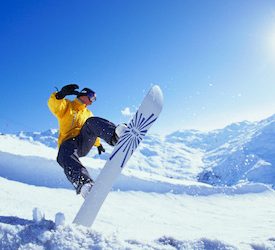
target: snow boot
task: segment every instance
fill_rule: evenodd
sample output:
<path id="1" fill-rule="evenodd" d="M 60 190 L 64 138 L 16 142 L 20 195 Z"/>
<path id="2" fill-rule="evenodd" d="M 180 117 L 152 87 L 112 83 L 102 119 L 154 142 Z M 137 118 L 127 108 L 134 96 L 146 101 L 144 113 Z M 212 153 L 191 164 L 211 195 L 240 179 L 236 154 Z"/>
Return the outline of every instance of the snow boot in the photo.
<path id="1" fill-rule="evenodd" d="M 83 197 L 84 199 L 90 191 L 94 184 L 94 181 L 91 179 L 84 179 L 81 175 L 80 180 L 79 182 L 78 180 L 78 184 L 74 184 L 74 185 L 76 188 L 76 192 L 77 194 L 81 194 Z"/>
<path id="2" fill-rule="evenodd" d="M 111 145 L 114 146 L 115 146 L 115 145 L 118 141 L 121 136 L 127 127 L 127 124 L 126 123 L 122 123 L 122 124 L 117 125 L 114 132 L 111 142 Z"/>
<path id="3" fill-rule="evenodd" d="M 93 186 L 94 183 L 90 182 L 87 182 L 89 183 L 85 183 L 82 187 L 81 186 L 80 193 L 84 199 L 85 199 L 91 190 Z"/>

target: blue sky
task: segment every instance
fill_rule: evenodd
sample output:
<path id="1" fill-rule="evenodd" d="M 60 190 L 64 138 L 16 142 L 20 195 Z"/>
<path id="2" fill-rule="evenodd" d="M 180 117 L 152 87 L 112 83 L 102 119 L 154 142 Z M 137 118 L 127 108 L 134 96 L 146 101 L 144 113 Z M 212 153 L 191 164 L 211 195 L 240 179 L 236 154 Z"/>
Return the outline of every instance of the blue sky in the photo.
<path id="1" fill-rule="evenodd" d="M 180 129 L 192 128 L 205 130 L 222 127 L 229 123 L 237 121 L 262 119 L 274 113 L 275 105 L 275 2 L 266 0 L 228 1 L 213 0 L 207 1 L 148 0 L 76 1 L 69 0 L 47 1 L 27 0 L 29 1 L 1 1 L 0 8 L 0 71 L 1 95 L 0 132 L 39 131 L 57 127 L 57 122 L 47 109 L 47 100 L 56 85 L 60 89 L 64 84 L 77 83 L 81 88 L 90 87 L 97 92 L 98 99 L 90 108 L 95 115 L 107 118 L 116 123 L 130 119 L 120 112 L 128 107 L 133 112 L 152 84 L 159 84 L 164 92 L 165 106 L 158 123 L 153 128 L 153 132 L 166 133 Z"/>

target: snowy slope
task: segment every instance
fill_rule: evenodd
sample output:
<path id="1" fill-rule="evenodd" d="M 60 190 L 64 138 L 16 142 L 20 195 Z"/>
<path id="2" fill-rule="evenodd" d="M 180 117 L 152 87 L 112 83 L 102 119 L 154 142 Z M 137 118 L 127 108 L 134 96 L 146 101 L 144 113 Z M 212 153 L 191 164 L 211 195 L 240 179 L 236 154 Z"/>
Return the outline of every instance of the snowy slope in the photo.
<path id="1" fill-rule="evenodd" d="M 128 164 L 129 169 L 141 170 L 150 173 L 171 178 L 176 178 L 180 179 L 185 178 L 194 179 L 200 171 L 203 164 L 201 159 L 203 155 L 202 150 L 189 147 L 181 143 L 177 144 L 168 142 L 162 137 L 158 135 L 150 135 L 145 137 L 137 152 Z M 13 136 L 24 141 L 35 142 L 39 142 L 47 146 L 49 146 L 56 149 L 58 132 L 53 129 L 42 132 L 21 132 Z M 95 148 L 91 153 L 90 156 L 97 159 L 106 160 L 108 157 L 112 149 L 107 144 L 103 142 L 104 147 L 106 147 L 107 153 L 99 157 Z"/>
<path id="2" fill-rule="evenodd" d="M 0 249 L 275 249 L 275 192 L 271 187 L 274 182 L 274 117 L 255 123 L 245 122 L 231 125 L 222 130 L 217 130 L 206 133 L 195 131 L 179 131 L 165 137 L 154 135 L 147 136 L 124 170 L 104 204 L 92 229 L 83 228 L 70 224 L 82 202 L 82 198 L 75 194 L 56 161 L 56 130 L 50 130 L 44 133 L 22 133 L 15 135 L 0 135 Z M 99 157 L 95 148 L 89 155 L 81 160 L 95 179 L 112 149 L 106 145 L 107 153 Z M 36 206 L 45 213 L 46 219 L 36 223 L 32 218 L 32 211 Z M 58 211 L 66 216 L 66 225 L 58 226 L 53 222 Z M 201 181 L 197 181 L 198 175 Z"/>
<path id="3" fill-rule="evenodd" d="M 214 185 L 234 185 L 240 182 L 258 182 L 273 185 L 275 184 L 275 158 L 274 154 L 275 148 L 275 114 L 267 119 L 257 122 L 243 122 L 232 124 L 222 129 L 206 132 L 202 132 L 194 130 L 177 131 L 165 137 L 157 135 L 148 135 L 128 165 L 128 169 L 132 171 L 132 175 L 136 176 L 135 171 L 142 172 L 154 177 L 166 177 L 171 179 L 200 181 Z M 15 137 L 32 142 L 40 142 L 51 147 L 55 148 L 58 134 L 57 130 L 49 130 L 44 132 L 28 133 L 21 132 Z M 98 159 L 107 159 L 108 153 L 99 158 L 94 150 L 89 156 Z M 110 153 L 112 149 L 104 144 Z"/>
<path id="4" fill-rule="evenodd" d="M 89 229 L 70 224 L 83 200 L 72 191 L 67 189 L 57 189 L 32 186 L 0 178 L 1 187 L 0 194 L 1 203 L 0 208 L 0 249 L 63 249 L 196 249 L 273 249 L 275 245 L 274 235 L 275 219 L 275 192 L 271 190 L 256 194 L 247 194 L 230 196 L 221 194 L 209 196 L 192 196 L 167 193 L 163 194 L 140 192 L 111 192 L 101 210 L 93 228 Z M 45 219 L 36 224 L 32 219 L 32 211 L 33 207 L 39 207 L 45 214 Z M 54 221 L 57 212 L 62 212 L 66 218 L 67 225 L 56 227 Z"/>
<path id="5" fill-rule="evenodd" d="M 138 191 L 162 193 L 172 192 L 173 193 L 182 193 L 194 195 L 209 195 L 222 192 L 228 194 L 254 192 L 261 192 L 270 188 L 260 183 L 256 184 L 243 184 L 233 187 L 224 187 L 212 186 L 208 184 L 197 182 L 195 178 L 191 180 L 190 176 L 194 176 L 192 168 L 186 169 L 187 174 L 183 174 L 181 178 L 170 178 L 178 175 L 177 163 L 174 163 L 175 166 L 173 170 L 173 163 L 164 164 L 149 157 L 145 158 L 141 153 L 146 146 L 141 145 L 139 153 L 135 154 L 114 185 L 114 190 L 129 191 Z M 2 135 L 0 138 L 1 149 L 0 154 L 1 158 L 0 165 L 0 176 L 12 180 L 18 181 L 32 185 L 54 188 L 65 188 L 72 189 L 71 185 L 67 180 L 62 169 L 57 163 L 55 159 L 58 150 L 46 146 L 38 142 L 32 142 L 19 139 L 15 136 L 7 135 Z M 86 157 L 81 159 L 93 178 L 95 179 L 104 165 L 105 161 L 98 158 Z M 190 163 L 194 159 L 193 165 L 196 166 L 198 160 L 195 155 L 191 155 L 189 159 Z M 172 176 L 166 177 L 169 170 Z M 169 166 L 168 170 L 165 170 L 165 166 Z M 177 152 L 180 154 L 180 147 Z M 177 154 L 173 150 L 172 154 Z M 196 156 L 200 159 L 200 155 Z"/>

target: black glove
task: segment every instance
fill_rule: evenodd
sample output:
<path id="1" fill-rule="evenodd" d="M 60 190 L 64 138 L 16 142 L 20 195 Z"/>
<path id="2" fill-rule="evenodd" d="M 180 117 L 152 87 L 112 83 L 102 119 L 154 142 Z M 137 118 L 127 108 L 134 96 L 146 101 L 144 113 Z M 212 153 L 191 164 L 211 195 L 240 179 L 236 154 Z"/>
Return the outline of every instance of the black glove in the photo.
<path id="1" fill-rule="evenodd" d="M 100 156 L 102 152 L 105 152 L 105 150 L 102 145 L 101 143 L 97 148 L 98 149 L 98 153 Z"/>
<path id="2" fill-rule="evenodd" d="M 65 86 L 60 90 L 60 91 L 56 93 L 56 99 L 63 99 L 65 96 L 70 95 L 75 95 L 79 94 L 79 92 L 75 90 L 79 88 L 79 86 L 75 84 L 70 84 Z"/>

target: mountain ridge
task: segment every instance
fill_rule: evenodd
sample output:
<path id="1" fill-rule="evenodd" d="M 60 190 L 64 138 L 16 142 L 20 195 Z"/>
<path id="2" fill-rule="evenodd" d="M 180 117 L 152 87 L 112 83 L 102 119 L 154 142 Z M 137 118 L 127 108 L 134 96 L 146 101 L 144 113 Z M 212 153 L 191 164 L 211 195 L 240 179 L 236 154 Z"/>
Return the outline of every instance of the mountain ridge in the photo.
<path id="1" fill-rule="evenodd" d="M 147 135 L 137 151 L 133 156 L 134 160 L 129 163 L 130 169 L 137 170 L 144 170 L 152 174 L 163 175 L 169 178 L 175 179 L 196 180 L 213 185 L 226 185 L 230 186 L 235 185 L 241 182 L 258 182 L 271 185 L 275 188 L 275 157 L 273 152 L 275 152 L 275 136 L 275 114 L 266 119 L 255 122 L 251 122 L 245 121 L 231 124 L 222 129 L 219 129 L 207 132 L 203 132 L 196 130 L 178 130 L 164 137 L 157 135 Z M 20 132 L 14 135 L 21 140 L 40 143 L 52 148 L 56 149 L 57 145 L 58 129 L 50 129 L 43 132 Z M 96 159 L 107 160 L 109 153 L 99 157 L 93 150 L 90 155 Z M 106 144 L 103 145 L 108 149 L 107 152 L 111 152 L 111 148 Z"/>

